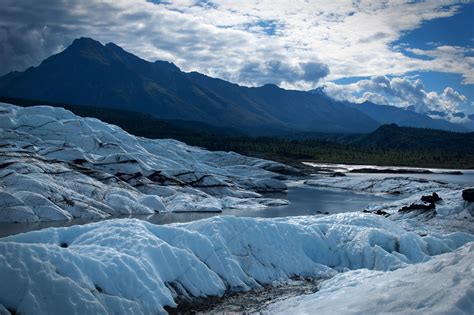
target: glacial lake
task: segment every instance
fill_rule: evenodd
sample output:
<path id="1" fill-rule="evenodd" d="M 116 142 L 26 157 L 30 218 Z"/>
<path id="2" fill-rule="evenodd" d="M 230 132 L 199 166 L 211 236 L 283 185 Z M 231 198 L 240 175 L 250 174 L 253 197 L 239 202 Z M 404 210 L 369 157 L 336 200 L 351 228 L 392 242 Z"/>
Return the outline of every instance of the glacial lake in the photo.
<path id="1" fill-rule="evenodd" d="M 242 217 L 260 217 L 265 218 L 310 215 L 320 215 L 356 211 L 361 211 L 370 204 L 387 202 L 404 197 L 395 195 L 366 193 L 337 189 L 317 187 L 310 187 L 302 185 L 300 181 L 290 183 L 288 191 L 283 193 L 266 193 L 264 197 L 285 199 L 289 201 L 288 205 L 263 208 L 259 209 L 227 209 L 220 213 L 206 212 L 160 213 L 152 215 L 121 216 L 118 218 L 133 218 L 142 219 L 158 225 L 181 222 L 187 222 L 222 215 L 232 215 Z M 453 175 L 436 173 L 432 174 L 375 174 L 347 173 L 347 176 L 362 177 L 396 177 L 400 176 L 414 178 L 422 178 L 458 184 L 464 186 L 474 186 L 474 170 L 462 170 L 463 175 Z M 26 223 L 0 223 L 0 237 L 51 227 L 63 227 L 94 222 L 99 220 L 81 219 L 76 219 L 69 221 L 40 222 Z M 112 219 L 118 217 L 110 217 L 105 220 Z"/>

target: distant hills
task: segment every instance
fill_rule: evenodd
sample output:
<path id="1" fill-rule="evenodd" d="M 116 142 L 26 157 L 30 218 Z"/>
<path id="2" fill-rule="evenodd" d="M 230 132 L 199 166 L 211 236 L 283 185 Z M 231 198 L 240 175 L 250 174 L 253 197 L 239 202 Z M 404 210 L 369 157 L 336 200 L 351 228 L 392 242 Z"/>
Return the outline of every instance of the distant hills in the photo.
<path id="1" fill-rule="evenodd" d="M 360 104 L 345 102 L 343 103 L 348 106 L 358 110 L 375 120 L 382 125 L 387 124 L 396 124 L 403 127 L 410 127 L 434 129 L 459 132 L 465 132 L 474 131 L 467 125 L 462 125 L 451 123 L 445 120 L 432 118 L 427 115 L 414 112 L 415 111 L 408 110 L 394 106 L 386 105 L 379 105 L 367 101 Z M 309 92 L 331 100 L 324 92 L 324 88 L 318 88 Z"/>
<path id="2" fill-rule="evenodd" d="M 267 139 L 278 142 L 317 142 L 330 144 L 347 145 L 362 148 L 376 147 L 383 149 L 418 150 L 436 151 L 440 150 L 474 155 L 474 132 L 463 133 L 423 128 L 402 127 L 395 124 L 386 124 L 369 133 L 325 133 L 311 132 L 293 133 L 271 137 L 262 137 L 258 139 Z M 66 108 L 78 116 L 87 117 L 93 117 L 105 122 L 119 126 L 133 135 L 151 138 L 172 138 L 184 141 L 190 144 L 205 146 L 211 144 L 208 148 L 220 150 L 221 143 L 236 141 L 252 142 L 255 138 L 249 137 L 237 130 L 223 127 L 218 127 L 201 122 L 177 120 L 167 120 L 154 117 L 147 114 L 131 111 L 61 103 L 48 103 L 48 105 Z M 30 106 L 46 103 L 40 100 L 27 100 L 15 98 L 0 97 L 0 102 L 9 103 L 22 106 Z M 214 146 L 218 141 L 219 145 Z"/>
<path id="3" fill-rule="evenodd" d="M 469 131 L 466 127 L 448 122 L 448 121 L 440 119 L 433 119 L 426 115 L 403 109 L 393 106 L 379 105 L 369 102 L 365 102 L 360 104 L 350 104 L 350 106 L 362 112 L 382 124 L 389 124 L 394 123 L 400 126 L 407 127 L 427 128 L 463 132 Z"/>
<path id="4" fill-rule="evenodd" d="M 431 129 L 406 127 L 400 127 L 395 124 L 383 125 L 375 131 L 371 133 L 362 135 L 358 137 L 354 137 L 349 143 L 359 146 L 370 146 L 389 149 L 416 150 L 441 150 L 469 154 L 474 156 L 474 132 L 464 133 L 451 132 Z"/>
<path id="5" fill-rule="evenodd" d="M 467 132 L 467 128 L 444 121 L 433 120 L 427 116 L 406 111 L 395 107 L 366 104 L 357 105 L 333 100 L 323 94 L 282 89 L 274 85 L 267 85 L 255 88 L 244 87 L 223 80 L 212 78 L 196 72 L 186 73 L 171 63 L 163 61 L 149 62 L 127 52 L 120 47 L 112 43 L 104 45 L 92 39 L 81 38 L 76 40 L 65 50 L 44 60 L 38 67 L 32 67 L 23 72 L 12 72 L 0 78 L 0 96 L 14 98 L 44 101 L 48 103 L 66 103 L 139 112 L 163 119 L 179 121 L 185 125 L 198 126 L 200 122 L 206 126 L 215 126 L 219 130 L 232 130 L 251 135 L 282 135 L 301 132 L 340 133 L 369 133 L 384 123 L 395 123 L 405 126 L 414 126 Z"/>

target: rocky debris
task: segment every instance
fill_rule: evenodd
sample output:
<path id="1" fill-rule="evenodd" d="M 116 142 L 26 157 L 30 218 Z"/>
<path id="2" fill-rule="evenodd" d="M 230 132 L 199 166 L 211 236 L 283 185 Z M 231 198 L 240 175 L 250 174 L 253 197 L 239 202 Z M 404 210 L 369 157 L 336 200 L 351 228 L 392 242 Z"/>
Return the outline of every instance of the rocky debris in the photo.
<path id="1" fill-rule="evenodd" d="M 400 212 L 404 212 L 419 211 L 423 212 L 435 210 L 436 207 L 434 203 L 427 203 L 429 204 L 423 203 L 412 203 L 411 205 L 402 207 L 399 211 Z"/>
<path id="2" fill-rule="evenodd" d="M 421 201 L 428 203 L 436 203 L 442 200 L 436 192 L 433 192 L 432 195 L 424 195 L 421 197 Z"/>
<path id="3" fill-rule="evenodd" d="M 380 210 L 373 211 L 363 210 L 362 212 L 366 213 L 370 213 L 383 216 L 387 217 L 391 215 L 387 212 L 379 209 Z"/>
<path id="4" fill-rule="evenodd" d="M 329 215 L 330 213 L 326 211 L 322 212 L 324 211 L 319 211 L 319 210 L 315 212 L 318 214 L 320 214 Z"/>
<path id="5" fill-rule="evenodd" d="M 466 201 L 470 202 L 474 202 L 474 188 L 467 188 L 462 191 L 462 198 Z"/>
<path id="6" fill-rule="evenodd" d="M 273 302 L 301 295 L 311 294 L 317 292 L 320 280 L 311 278 L 305 279 L 301 277 L 295 277 L 296 279 L 284 284 L 264 285 L 260 288 L 248 291 L 240 292 L 229 292 L 221 297 L 216 296 L 203 298 L 185 299 L 182 301 L 178 299 L 176 302 L 178 306 L 176 308 L 168 307 L 164 308 L 170 315 L 187 314 L 206 314 L 204 313 L 216 314 L 259 313 L 263 311 L 265 307 Z"/>
<path id="7" fill-rule="evenodd" d="M 400 209 L 399 212 L 404 212 L 419 211 L 424 212 L 431 211 L 436 209 L 436 203 L 437 203 L 443 199 L 435 192 L 433 192 L 432 195 L 424 195 L 419 199 L 424 203 L 415 202 L 408 206 L 405 206 Z"/>

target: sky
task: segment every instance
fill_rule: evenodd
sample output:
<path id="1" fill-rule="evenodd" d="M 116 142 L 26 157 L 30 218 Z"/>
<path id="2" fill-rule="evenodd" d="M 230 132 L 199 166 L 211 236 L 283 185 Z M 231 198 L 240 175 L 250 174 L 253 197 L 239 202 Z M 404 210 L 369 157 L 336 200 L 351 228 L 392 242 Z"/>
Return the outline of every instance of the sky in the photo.
<path id="1" fill-rule="evenodd" d="M 375 103 L 393 105 L 457 122 L 467 120 L 460 112 L 474 114 L 474 1 L 434 0 L 427 1 L 351 0 L 295 0 L 291 1 L 271 0 L 246 1 L 224 0 L 152 0 L 79 0 L 75 1 L 59 0 L 0 0 L 0 75 L 15 70 L 23 70 L 30 66 L 37 66 L 43 59 L 66 48 L 77 37 L 91 37 L 104 43 L 113 42 L 147 60 L 165 60 L 173 62 L 184 71 L 196 71 L 246 86 L 257 86 L 272 83 L 284 88 L 307 90 L 322 86 L 327 94 L 337 99 L 358 102 L 371 101 Z"/>

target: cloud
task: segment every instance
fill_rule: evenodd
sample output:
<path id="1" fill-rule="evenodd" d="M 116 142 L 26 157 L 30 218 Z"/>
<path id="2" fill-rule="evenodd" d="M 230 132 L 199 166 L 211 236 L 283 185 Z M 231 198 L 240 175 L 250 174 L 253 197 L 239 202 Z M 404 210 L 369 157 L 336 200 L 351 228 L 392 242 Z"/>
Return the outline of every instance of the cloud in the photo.
<path id="1" fill-rule="evenodd" d="M 429 59 L 423 61 L 423 67 L 430 70 L 442 72 L 457 73 L 462 75 L 464 84 L 474 84 L 474 48 L 444 45 L 439 45 L 434 49 L 430 50 L 426 50 L 410 48 L 406 48 L 405 50 L 414 54 L 420 57 L 429 57 Z"/>
<path id="2" fill-rule="evenodd" d="M 326 65 L 319 62 L 309 62 L 294 64 L 288 64 L 278 60 L 263 61 L 265 62 L 254 61 L 248 62 L 235 72 L 236 77 L 231 77 L 230 80 L 249 85 L 263 85 L 269 83 L 279 85 L 291 85 L 304 84 L 304 82 L 316 83 L 322 78 L 329 74 L 329 69 Z"/>
<path id="3" fill-rule="evenodd" d="M 393 47 L 389 45 L 405 32 L 419 27 L 424 21 L 452 16 L 459 11 L 458 0 L 427 1 L 419 2 L 350 0 L 333 2 L 322 0 L 291 1 L 275 0 L 248 1 L 212 0 L 207 1 L 187 0 L 152 1 L 138 0 L 39 1 L 35 0 L 3 0 L 0 15 L 0 74 L 13 70 L 22 70 L 31 65 L 36 65 L 44 58 L 63 49 L 75 38 L 83 36 L 92 37 L 102 42 L 113 42 L 148 60 L 162 59 L 172 61 L 185 71 L 197 71 L 245 85 L 259 85 L 265 83 L 275 83 L 284 87 L 306 89 L 315 87 L 320 79 L 332 80 L 344 77 L 398 74 L 420 70 L 432 70 L 462 74 L 465 83 L 472 83 L 472 54 L 461 47 L 440 46 L 432 50 L 407 51 L 407 47 Z M 430 56 L 428 60 L 416 56 Z"/>
<path id="4" fill-rule="evenodd" d="M 338 100 L 345 100 L 357 103 L 361 103 L 367 101 L 381 105 L 390 105 L 412 110 L 421 113 L 428 114 L 435 118 L 442 118 L 455 122 L 462 122 L 465 116 L 460 113 L 460 106 L 469 104 L 467 97 L 459 93 L 451 87 L 446 87 L 442 93 L 427 91 L 420 79 L 403 77 L 398 77 L 390 78 L 386 76 L 375 76 L 369 79 L 361 80 L 352 84 L 340 85 L 333 83 L 327 83 L 324 88 L 325 94 Z"/>

